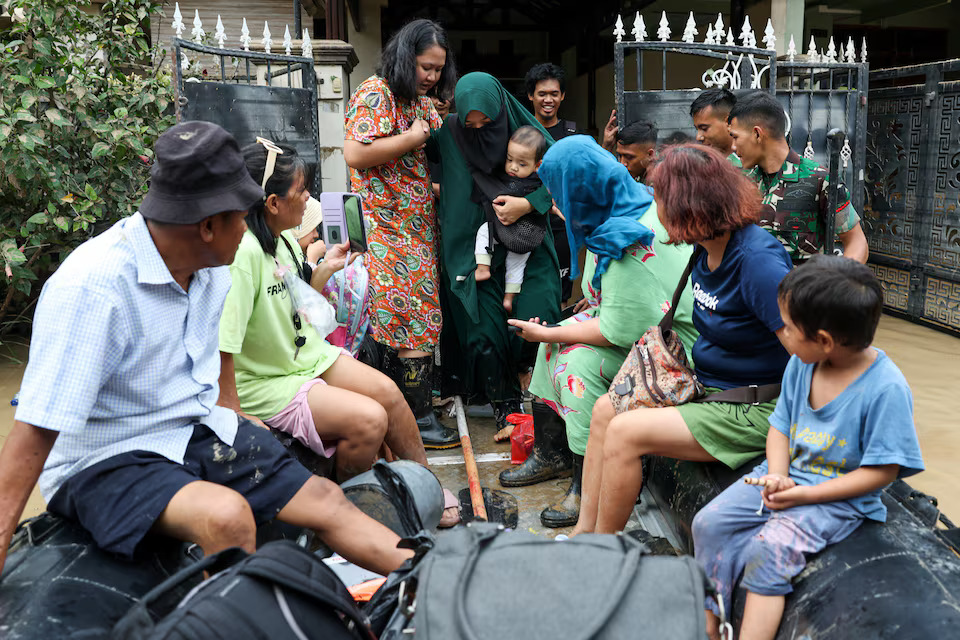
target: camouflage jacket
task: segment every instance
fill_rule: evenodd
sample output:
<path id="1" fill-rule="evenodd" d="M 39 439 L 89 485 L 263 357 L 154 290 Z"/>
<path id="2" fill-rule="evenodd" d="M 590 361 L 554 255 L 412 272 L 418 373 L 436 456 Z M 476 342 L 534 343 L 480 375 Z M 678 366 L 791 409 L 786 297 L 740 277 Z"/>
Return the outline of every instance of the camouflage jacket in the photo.
<path id="1" fill-rule="evenodd" d="M 757 183 L 762 197 L 762 206 L 760 226 L 774 234 L 783 244 L 794 261 L 799 261 L 821 251 L 823 226 L 828 210 L 828 172 L 812 160 L 804 158 L 791 150 L 779 172 L 775 174 L 764 174 L 758 165 L 747 171 L 745 175 Z M 848 190 L 842 186 L 835 216 L 835 233 L 840 234 L 852 230 L 859 222 L 860 218 L 851 204 Z"/>

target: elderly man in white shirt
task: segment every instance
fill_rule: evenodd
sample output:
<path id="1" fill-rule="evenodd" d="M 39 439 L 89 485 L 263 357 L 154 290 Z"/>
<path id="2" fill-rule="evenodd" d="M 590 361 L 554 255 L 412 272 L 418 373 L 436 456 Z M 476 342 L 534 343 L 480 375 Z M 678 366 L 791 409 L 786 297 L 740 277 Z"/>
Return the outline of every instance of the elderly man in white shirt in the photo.
<path id="1" fill-rule="evenodd" d="M 254 551 L 256 525 L 274 518 L 316 530 L 331 548 L 360 565 L 384 574 L 399 566 L 411 553 L 396 548 L 399 537 L 352 506 L 333 482 L 311 475 L 266 431 L 217 404 L 219 393 L 218 323 L 230 282 L 229 268 L 246 227 L 244 217 L 249 206 L 263 197 L 263 190 L 250 178 L 235 139 L 215 124 L 189 121 L 171 128 L 158 139 L 150 189 L 138 212 L 75 250 L 45 285 L 35 315 L 29 360 L 22 384 L 15 424 L 0 454 L 0 568 L 30 492 L 38 480 L 50 511 L 79 522 L 102 548 L 130 557 L 150 533 L 198 543 L 207 554 L 232 546 Z"/>

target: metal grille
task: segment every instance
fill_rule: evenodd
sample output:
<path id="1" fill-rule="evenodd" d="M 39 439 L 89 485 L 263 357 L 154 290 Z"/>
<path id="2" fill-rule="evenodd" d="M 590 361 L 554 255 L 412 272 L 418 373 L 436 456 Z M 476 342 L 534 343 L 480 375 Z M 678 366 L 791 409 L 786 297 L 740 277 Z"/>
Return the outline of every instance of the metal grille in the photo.
<path id="1" fill-rule="evenodd" d="M 174 52 L 177 120 L 202 120 L 217 123 L 233 134 L 241 146 L 255 142 L 258 136 L 293 147 L 307 165 L 309 191 L 321 193 L 321 162 L 317 102 L 317 81 L 312 58 L 212 47 L 173 38 Z M 203 73 L 197 65 L 191 66 L 187 60 L 186 49 L 195 60 L 202 56 L 211 61 L 215 74 Z"/>
<path id="2" fill-rule="evenodd" d="M 864 228 L 870 246 L 872 267 L 886 287 L 885 303 L 891 310 L 912 320 L 960 334 L 960 158 L 960 84 L 946 77 L 960 71 L 960 59 L 940 63 L 876 70 L 871 73 L 866 145 Z"/>

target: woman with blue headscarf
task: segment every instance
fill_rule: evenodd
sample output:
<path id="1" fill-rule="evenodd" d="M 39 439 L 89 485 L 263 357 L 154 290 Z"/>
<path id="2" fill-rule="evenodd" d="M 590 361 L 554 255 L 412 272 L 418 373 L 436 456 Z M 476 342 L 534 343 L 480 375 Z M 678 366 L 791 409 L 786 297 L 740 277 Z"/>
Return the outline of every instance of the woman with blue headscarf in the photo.
<path id="1" fill-rule="evenodd" d="M 522 329 L 521 338 L 541 343 L 529 390 L 562 418 L 573 459 L 573 481 L 563 501 L 542 511 L 541 520 L 545 526 L 559 527 L 576 524 L 579 513 L 581 476 L 593 405 L 606 392 L 632 346 L 650 326 L 657 324 L 669 307 L 670 300 L 690 256 L 690 245 L 667 245 L 668 235 L 659 220 L 650 189 L 634 181 L 626 168 L 588 136 L 578 135 L 559 140 L 546 154 L 538 174 L 564 216 L 572 255 L 578 255 L 581 246 L 587 249 L 581 288 L 591 307 L 554 327 L 541 326 L 537 317 L 528 322 L 513 320 L 509 323 Z M 692 324 L 692 297 L 688 286 L 681 299 L 673 325 L 689 352 L 697 336 Z M 551 462 L 557 444 L 540 436 L 527 463 L 502 475 L 530 475 Z"/>

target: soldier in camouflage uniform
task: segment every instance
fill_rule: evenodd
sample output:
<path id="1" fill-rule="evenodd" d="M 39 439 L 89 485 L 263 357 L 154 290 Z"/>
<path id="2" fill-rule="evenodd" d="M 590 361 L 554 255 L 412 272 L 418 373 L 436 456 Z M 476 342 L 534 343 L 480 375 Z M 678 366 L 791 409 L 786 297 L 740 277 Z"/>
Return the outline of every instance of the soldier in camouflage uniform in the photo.
<path id="1" fill-rule="evenodd" d="M 735 167 L 741 167 L 741 161 L 732 148 L 732 139 L 729 133 L 728 123 L 730 111 L 736 103 L 736 97 L 730 90 L 723 88 L 712 88 L 700 92 L 695 100 L 691 103 L 690 114 L 697 132 L 696 139 L 698 143 L 715 148 L 724 155 Z"/>
<path id="2" fill-rule="evenodd" d="M 786 118 L 780 103 L 767 92 L 757 91 L 739 99 L 731 111 L 729 127 L 735 150 L 742 162 L 745 174 L 758 184 L 763 201 L 760 225 L 778 237 L 796 263 L 822 250 L 825 219 L 830 212 L 827 193 L 828 172 L 813 161 L 802 157 L 790 149 L 785 138 Z M 860 218 L 851 204 L 848 191 L 842 187 L 835 214 L 835 231 L 846 257 L 865 263 L 868 255 L 868 246 L 860 224 Z"/>

